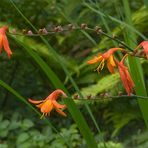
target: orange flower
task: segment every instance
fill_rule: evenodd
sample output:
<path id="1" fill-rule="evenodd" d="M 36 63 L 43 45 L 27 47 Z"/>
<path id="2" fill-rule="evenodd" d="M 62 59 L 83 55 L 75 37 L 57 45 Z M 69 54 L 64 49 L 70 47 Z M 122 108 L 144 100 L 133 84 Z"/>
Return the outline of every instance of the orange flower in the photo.
<path id="1" fill-rule="evenodd" d="M 9 59 L 12 54 L 12 52 L 9 46 L 9 43 L 6 35 L 6 31 L 8 31 L 8 26 L 3 26 L 5 27 L 1 27 L 0 30 L 0 54 L 2 50 L 2 46 L 6 52 L 8 56 Z"/>
<path id="2" fill-rule="evenodd" d="M 92 59 L 86 62 L 89 64 L 94 64 L 100 62 L 100 63 L 97 69 L 96 69 L 100 74 L 100 72 L 104 67 L 105 63 L 104 63 L 106 59 L 107 61 L 107 67 L 109 71 L 113 74 L 114 73 L 114 69 L 116 66 L 115 61 L 114 63 L 114 58 L 113 53 L 118 50 L 124 50 L 121 48 L 112 48 L 108 50 L 108 51 L 103 54 L 98 54 L 98 56 L 96 56 Z"/>
<path id="3" fill-rule="evenodd" d="M 144 41 L 140 43 L 136 48 L 137 49 L 143 47 L 144 51 L 146 54 L 147 60 L 148 58 L 148 41 Z"/>
<path id="4" fill-rule="evenodd" d="M 133 88 L 135 85 L 129 73 L 128 68 L 129 67 L 124 66 L 124 62 L 125 58 L 129 55 L 127 53 L 122 59 L 119 63 L 116 59 L 116 63 L 118 64 L 119 73 L 123 84 L 125 88 L 128 95 L 129 97 L 133 91 Z"/>
<path id="5" fill-rule="evenodd" d="M 50 115 L 51 110 L 55 108 L 56 111 L 61 115 L 66 117 L 67 115 L 60 109 L 65 109 L 66 107 L 66 105 L 62 105 L 57 102 L 56 100 L 58 99 L 59 95 L 61 95 L 66 98 L 67 96 L 62 90 L 58 89 L 56 90 L 49 95 L 45 100 L 36 100 L 28 99 L 29 101 L 30 102 L 34 104 L 38 104 L 36 105 L 39 109 L 40 107 L 40 109 L 43 114 L 41 117 L 42 118 L 43 116 L 47 116 L 48 114 Z"/>

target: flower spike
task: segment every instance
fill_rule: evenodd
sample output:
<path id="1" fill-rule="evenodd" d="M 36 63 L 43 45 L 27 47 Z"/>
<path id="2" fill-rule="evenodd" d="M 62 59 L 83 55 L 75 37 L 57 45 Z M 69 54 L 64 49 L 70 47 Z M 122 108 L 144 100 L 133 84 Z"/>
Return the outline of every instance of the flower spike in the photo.
<path id="1" fill-rule="evenodd" d="M 34 104 L 36 104 L 36 107 L 40 108 L 40 110 L 43 114 L 42 113 L 41 119 L 43 116 L 47 116 L 49 114 L 50 116 L 50 112 L 54 109 L 61 115 L 65 117 L 68 116 L 60 109 L 65 109 L 66 107 L 66 105 L 62 105 L 60 104 L 56 101 L 61 94 L 64 98 L 67 98 L 67 96 L 62 90 L 58 89 L 56 90 L 49 95 L 45 100 L 36 100 L 28 99 L 28 101 Z"/>
<path id="2" fill-rule="evenodd" d="M 12 54 L 12 52 L 9 46 L 9 43 L 6 35 L 6 31 L 8 31 L 8 26 L 4 26 L 0 28 L 0 54 L 2 51 L 2 46 L 6 52 L 8 56 L 9 59 Z"/>

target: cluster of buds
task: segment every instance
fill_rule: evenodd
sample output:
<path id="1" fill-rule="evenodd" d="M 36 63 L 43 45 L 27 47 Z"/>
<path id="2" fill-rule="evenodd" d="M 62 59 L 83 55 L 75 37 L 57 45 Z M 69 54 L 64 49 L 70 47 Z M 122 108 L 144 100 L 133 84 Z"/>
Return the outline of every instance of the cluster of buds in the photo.
<path id="1" fill-rule="evenodd" d="M 118 95 L 116 97 L 110 96 L 112 95 L 108 92 L 104 92 L 99 94 L 95 96 L 91 94 L 88 95 L 84 98 L 86 99 L 79 98 L 81 97 L 77 94 L 74 94 L 72 98 L 75 100 L 100 100 L 112 98 L 117 98 L 121 96 L 123 96 L 123 92 L 122 91 L 118 91 Z"/>

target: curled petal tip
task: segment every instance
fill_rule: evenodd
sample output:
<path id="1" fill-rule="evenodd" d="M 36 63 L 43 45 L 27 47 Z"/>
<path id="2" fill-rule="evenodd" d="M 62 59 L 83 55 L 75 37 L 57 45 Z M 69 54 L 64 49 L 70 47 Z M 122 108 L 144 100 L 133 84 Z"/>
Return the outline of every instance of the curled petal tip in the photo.
<path id="1" fill-rule="evenodd" d="M 29 102 L 34 104 L 38 104 L 43 102 L 43 100 L 33 100 L 30 98 L 28 98 L 28 100 Z"/>

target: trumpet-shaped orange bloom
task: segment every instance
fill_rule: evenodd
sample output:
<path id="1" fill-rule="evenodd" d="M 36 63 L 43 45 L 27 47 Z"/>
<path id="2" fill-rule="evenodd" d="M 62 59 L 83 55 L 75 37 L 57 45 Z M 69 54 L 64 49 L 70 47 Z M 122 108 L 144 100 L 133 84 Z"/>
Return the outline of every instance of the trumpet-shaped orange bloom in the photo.
<path id="1" fill-rule="evenodd" d="M 128 95 L 129 97 L 133 91 L 133 87 L 135 86 L 133 81 L 129 73 L 128 69 L 129 68 L 125 66 L 124 63 L 125 58 L 129 55 L 127 53 L 122 59 L 119 63 L 116 59 L 116 63 L 118 64 L 119 73 L 123 84 Z"/>
<path id="2" fill-rule="evenodd" d="M 8 31 L 8 27 L 7 26 L 1 27 L 0 30 L 0 54 L 2 50 L 2 46 L 6 52 L 8 56 L 9 59 L 12 54 L 12 52 L 9 46 L 9 43 L 6 35 L 6 31 Z"/>
<path id="3" fill-rule="evenodd" d="M 49 95 L 45 100 L 36 100 L 28 99 L 29 101 L 30 102 L 34 104 L 36 104 L 37 107 L 41 109 L 39 110 L 44 114 L 40 117 L 42 118 L 43 116 L 47 116 L 49 114 L 50 116 L 50 112 L 53 110 L 51 109 L 54 109 L 61 115 L 66 117 L 67 115 L 60 109 L 65 109 L 66 107 L 66 105 L 62 105 L 60 104 L 56 101 L 60 95 L 61 95 L 66 98 L 67 96 L 62 90 L 58 89 L 56 90 Z"/>
<path id="4" fill-rule="evenodd" d="M 145 53 L 148 60 L 148 41 L 144 41 L 140 43 L 136 48 L 137 49 L 143 47 Z"/>
<path id="5" fill-rule="evenodd" d="M 114 59 L 113 53 L 118 50 L 124 50 L 121 48 L 112 48 L 110 49 L 106 52 L 103 54 L 98 54 L 98 56 L 96 56 L 92 59 L 86 62 L 89 64 L 94 64 L 100 62 L 100 63 L 97 69 L 96 69 L 100 74 L 100 71 L 104 68 L 105 62 L 106 59 L 107 61 L 107 67 L 111 74 L 112 73 L 113 74 L 114 73 L 114 69 L 116 66 Z"/>

